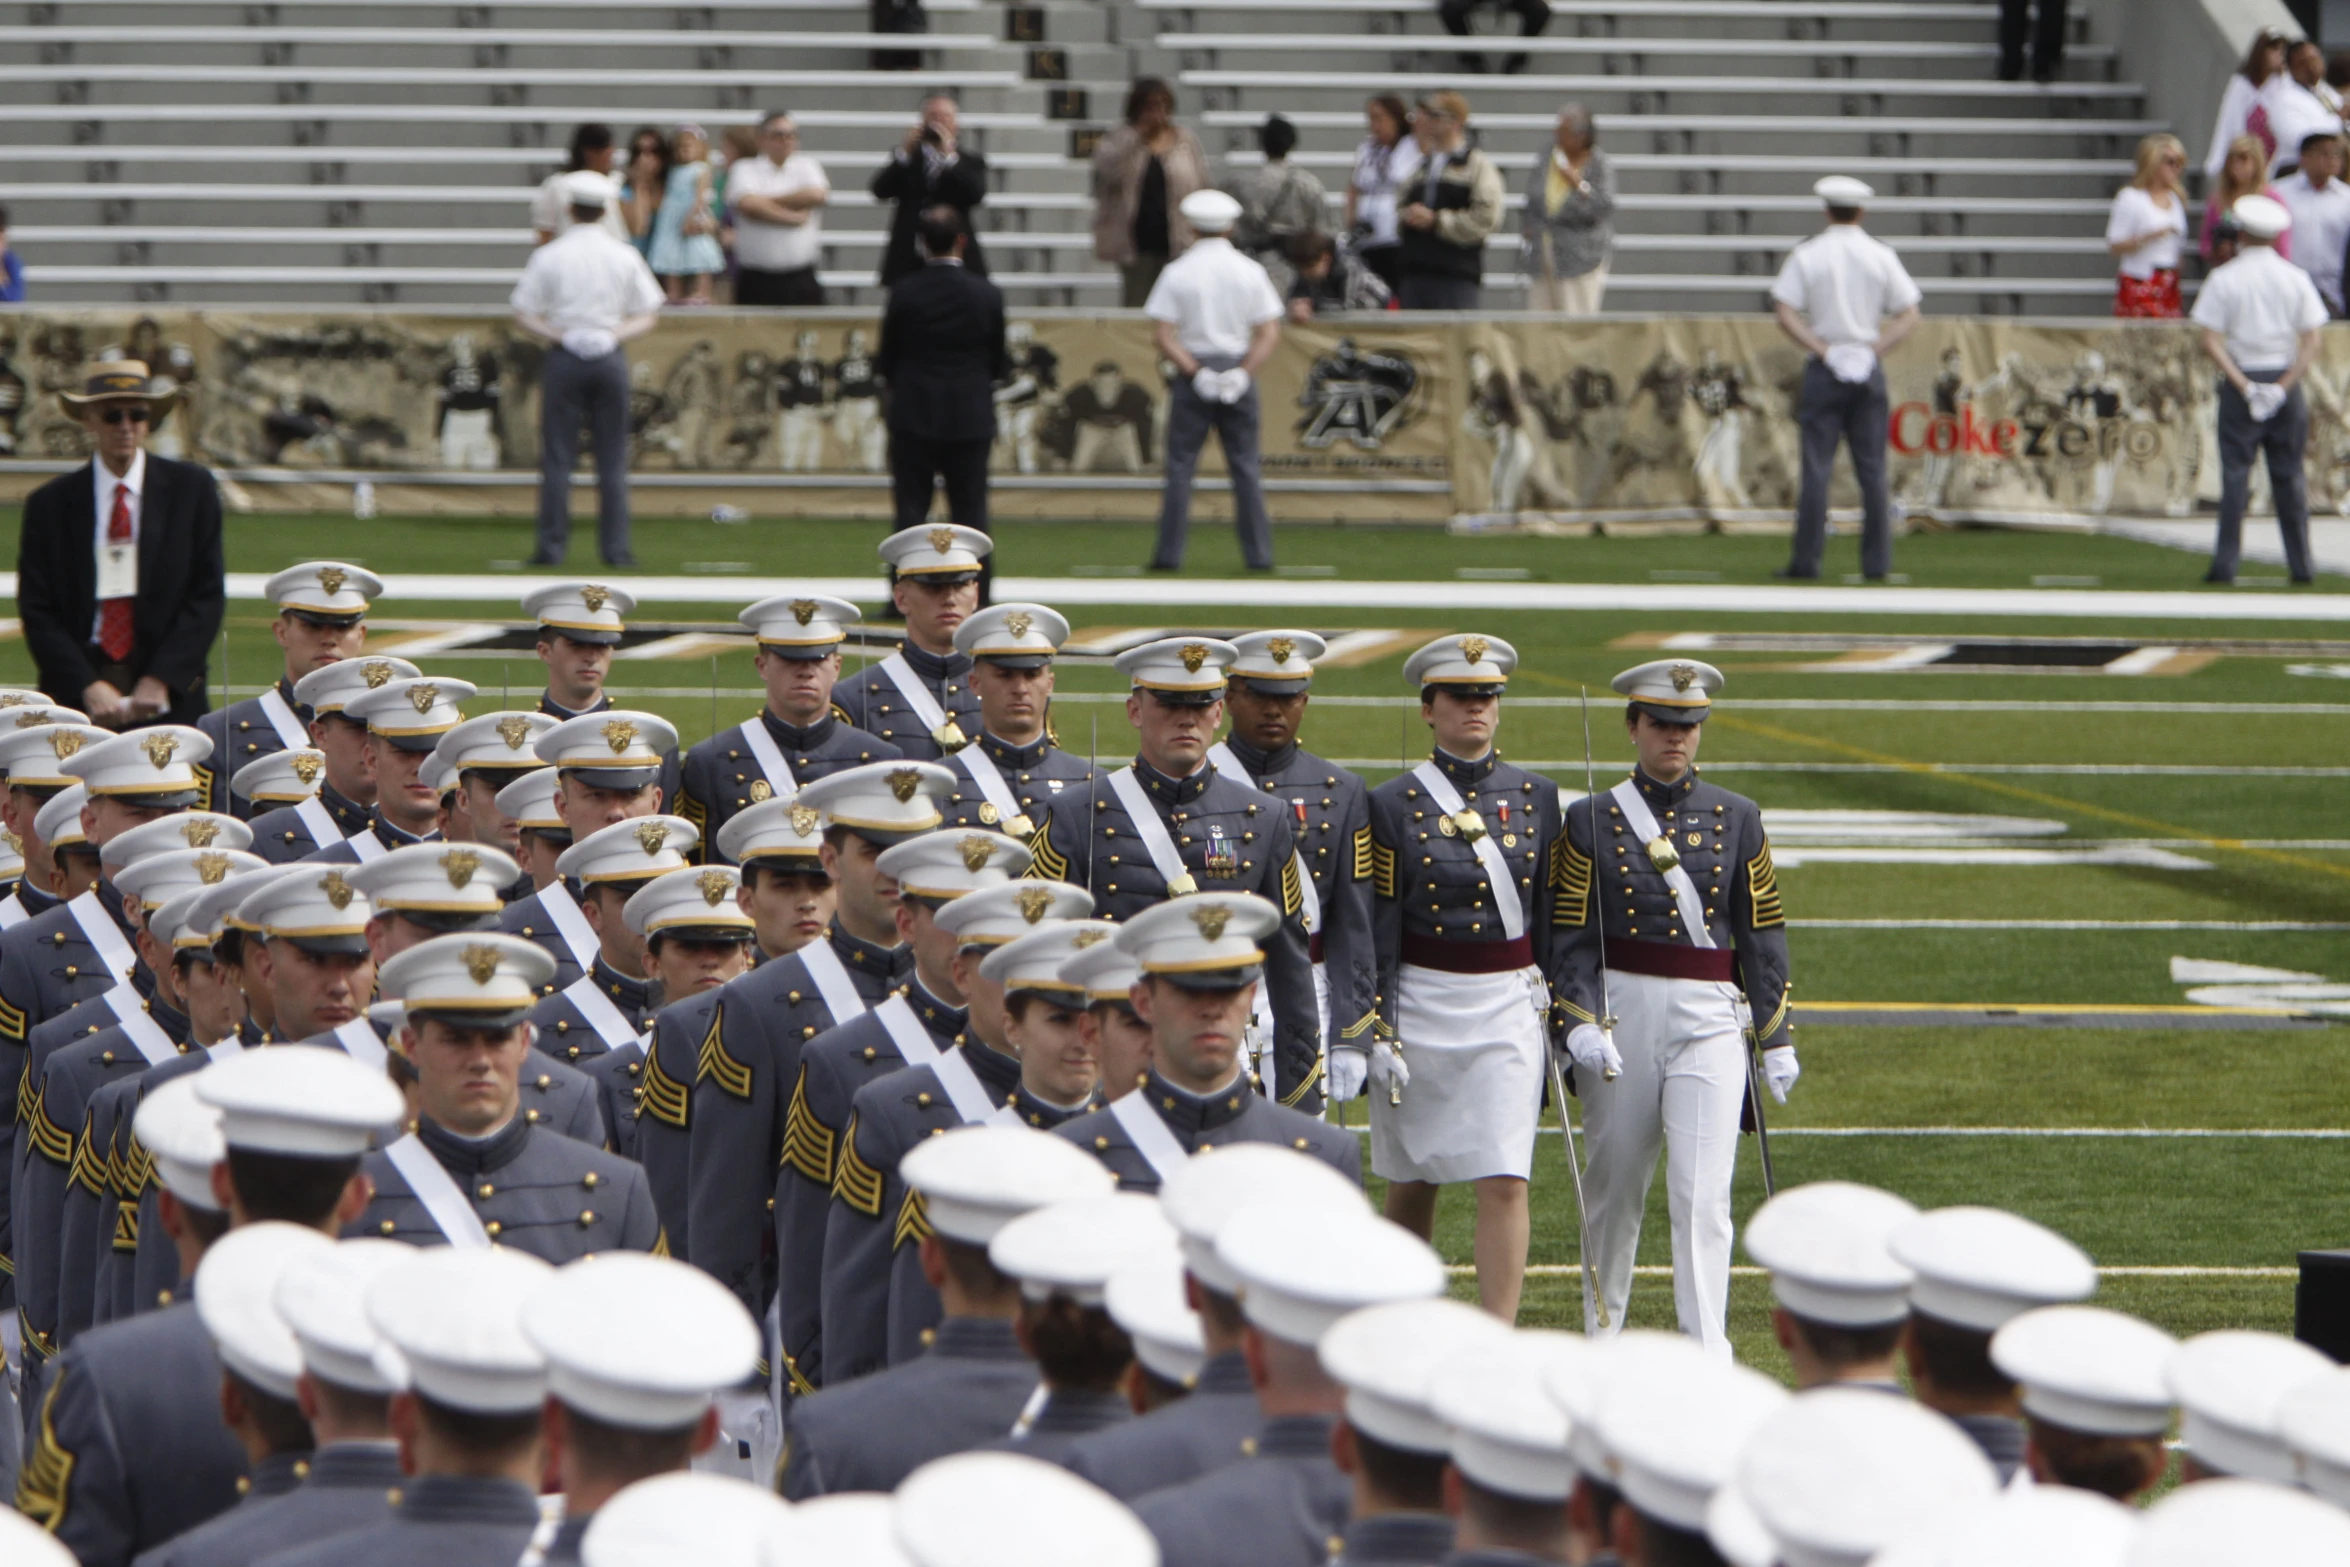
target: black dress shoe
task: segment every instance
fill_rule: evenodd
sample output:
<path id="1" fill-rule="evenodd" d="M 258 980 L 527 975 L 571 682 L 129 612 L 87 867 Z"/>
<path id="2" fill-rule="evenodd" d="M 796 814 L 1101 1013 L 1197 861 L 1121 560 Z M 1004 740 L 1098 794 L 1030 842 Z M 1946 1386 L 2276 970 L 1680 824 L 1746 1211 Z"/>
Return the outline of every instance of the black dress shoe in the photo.
<path id="1" fill-rule="evenodd" d="M 2208 572 L 2202 580 L 2206 585 L 2233 585 L 2235 580 L 2233 575 L 2223 575 Z"/>
<path id="2" fill-rule="evenodd" d="M 561 557 L 550 557 L 542 553 L 535 553 L 524 563 L 530 567 L 560 567 L 564 562 Z"/>
<path id="3" fill-rule="evenodd" d="M 1790 567 L 1781 567 L 1772 573 L 1774 579 L 1779 580 L 1811 581 L 1818 580 L 1820 574 L 1816 571 L 1800 571 Z"/>
<path id="4" fill-rule="evenodd" d="M 638 569 L 640 564 L 637 559 L 631 556 L 614 559 L 606 559 L 603 564 L 611 569 Z"/>

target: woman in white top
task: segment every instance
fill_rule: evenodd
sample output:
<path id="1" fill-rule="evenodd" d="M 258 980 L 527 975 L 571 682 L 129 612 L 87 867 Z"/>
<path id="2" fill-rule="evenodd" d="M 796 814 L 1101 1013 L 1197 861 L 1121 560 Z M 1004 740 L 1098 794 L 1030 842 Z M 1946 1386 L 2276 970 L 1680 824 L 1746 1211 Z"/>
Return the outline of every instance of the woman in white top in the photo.
<path id="1" fill-rule="evenodd" d="M 2143 137 L 2137 148 L 2135 177 L 2114 198 L 2106 234 L 2107 248 L 2120 261 L 2114 315 L 2125 318 L 2178 319 L 2184 314 L 2179 285 L 2180 256 L 2187 229 L 2186 201 L 2179 183 L 2186 165 L 2186 152 L 2178 139 L 2165 133 Z"/>
<path id="2" fill-rule="evenodd" d="M 2260 106 L 2261 91 L 2284 67 L 2287 48 L 2286 35 L 2274 27 L 2262 29 L 2253 40 L 2242 65 L 2226 84 L 2203 170 L 2207 181 L 2217 179 L 2234 139 L 2247 133 L 2254 110 Z"/>
<path id="3" fill-rule="evenodd" d="M 1412 181 L 1422 162 L 1423 153 L 1409 131 L 1409 110 L 1402 97 L 1384 93 L 1369 100 L 1364 109 L 1368 135 L 1358 148 L 1354 167 L 1345 192 L 1345 220 L 1355 256 L 1393 289 L 1400 278 L 1400 241 L 1397 224 L 1398 192 Z"/>

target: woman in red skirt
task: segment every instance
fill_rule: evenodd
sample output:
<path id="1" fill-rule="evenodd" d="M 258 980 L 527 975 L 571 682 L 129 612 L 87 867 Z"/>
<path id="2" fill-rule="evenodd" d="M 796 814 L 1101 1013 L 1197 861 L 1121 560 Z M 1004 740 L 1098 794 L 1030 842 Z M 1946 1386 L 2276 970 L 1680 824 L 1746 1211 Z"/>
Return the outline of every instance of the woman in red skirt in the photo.
<path id="1" fill-rule="evenodd" d="M 2187 161 L 2182 143 L 2166 133 L 2146 136 L 2137 146 L 2135 178 L 2114 197 L 2106 235 L 2107 248 L 2120 262 L 2114 313 L 2117 317 L 2176 319 L 2184 315 L 2179 284 L 2180 255 L 2187 230 L 2186 200 L 2179 184 Z"/>

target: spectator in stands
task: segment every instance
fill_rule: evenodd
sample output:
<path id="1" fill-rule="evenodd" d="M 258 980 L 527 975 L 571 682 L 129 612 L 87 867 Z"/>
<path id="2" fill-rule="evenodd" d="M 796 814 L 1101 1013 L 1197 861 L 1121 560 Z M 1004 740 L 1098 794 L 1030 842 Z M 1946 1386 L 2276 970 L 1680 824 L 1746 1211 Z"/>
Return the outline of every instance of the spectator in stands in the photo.
<path id="1" fill-rule="evenodd" d="M 2343 145 L 2341 134 L 2337 131 L 2313 133 L 2300 145 L 2297 172 L 2277 182 L 2273 194 L 2292 215 L 2291 229 L 2300 240 L 2296 264 L 2308 273 L 2334 318 L 2344 316 L 2344 265 L 2346 245 L 2350 245 L 2350 186 L 2342 181 Z"/>
<path id="2" fill-rule="evenodd" d="M 869 184 L 874 198 L 896 204 L 878 279 L 884 288 L 924 266 L 916 244 L 920 213 L 938 204 L 954 208 L 961 216 L 966 237 L 961 264 L 972 273 L 985 277 L 987 269 L 971 211 L 985 200 L 988 180 L 984 157 L 959 145 L 959 107 L 951 94 L 931 93 L 922 101 L 917 122 Z"/>
<path id="3" fill-rule="evenodd" d="M 2258 139 L 2248 134 L 2238 136 L 2228 151 L 2205 211 L 2200 248 L 2205 261 L 2215 264 L 2221 259 L 2214 255 L 2214 235 L 2241 196 L 2252 194 L 2275 196 L 2266 176 L 2267 154 Z M 2280 234 L 2274 244 L 2280 256 L 2291 257 L 2290 235 Z"/>
<path id="4" fill-rule="evenodd" d="M 959 211 L 942 203 L 918 214 L 917 236 L 926 265 L 890 286 L 874 368 L 890 389 L 888 429 L 893 501 L 898 529 L 921 527 L 929 515 L 935 488 L 943 480 L 953 523 L 988 530 L 988 462 L 995 434 L 994 387 L 1011 373 L 1003 295 L 994 283 L 965 269 L 960 259 L 968 237 Z"/>
<path id="5" fill-rule="evenodd" d="M 623 222 L 631 244 L 642 254 L 649 254 L 655 222 L 664 195 L 671 163 L 671 148 L 668 138 L 656 128 L 640 127 L 631 137 L 628 167 L 625 176 L 625 196 Z"/>
<path id="6" fill-rule="evenodd" d="M 2030 64 L 2033 81 L 2044 84 L 2054 81 L 2061 73 L 2066 27 L 2066 0 L 2000 0 L 1998 80 L 2018 81 L 2024 73 L 2027 32 L 2031 43 Z M 2036 18 L 2026 15 L 2036 9 Z"/>
<path id="7" fill-rule="evenodd" d="M 1425 95 L 1414 109 L 1413 130 L 1424 158 L 1398 214 L 1402 253 L 1399 298 L 1403 309 L 1474 310 L 1480 306 L 1483 253 L 1503 214 L 1504 184 L 1494 163 L 1470 140 L 1468 103 L 1460 94 L 1447 90 Z"/>
<path id="8" fill-rule="evenodd" d="M 1263 165 L 1234 179 L 1231 193 L 1241 202 L 1242 214 L 1234 234 L 1235 247 L 1265 266 L 1277 290 L 1286 291 L 1293 278 L 1285 253 L 1289 239 L 1326 228 L 1327 197 L 1322 184 L 1311 172 L 1287 161 L 1299 138 L 1294 124 L 1282 116 L 1272 115 L 1259 128 L 1258 139 L 1264 158 Z"/>
<path id="9" fill-rule="evenodd" d="M 2310 136 L 2342 133 L 2343 123 L 2339 106 L 2329 106 L 2317 90 L 2323 85 L 2323 53 L 2315 43 L 2305 39 L 2294 43 L 2288 53 L 2286 70 L 2272 77 L 2264 88 L 2259 112 L 2265 116 L 2267 139 L 2272 145 L 2272 177 L 2281 179 L 2297 166 L 2300 148 Z"/>
<path id="10" fill-rule="evenodd" d="M 710 305 L 714 277 L 724 269 L 725 259 L 717 238 L 718 221 L 715 204 L 716 170 L 710 155 L 708 136 L 699 125 L 688 123 L 677 128 L 671 144 L 672 158 L 654 223 L 647 257 L 670 302 L 689 305 Z"/>
<path id="11" fill-rule="evenodd" d="M 568 174 L 586 171 L 612 178 L 616 157 L 613 133 L 608 125 L 589 121 L 574 128 L 565 169 L 545 178 L 533 196 L 531 212 L 536 244 L 543 246 L 555 238 L 570 223 L 562 183 Z M 602 221 L 612 236 L 625 242 L 630 238 L 619 198 L 625 193 L 623 181 L 613 179 L 615 199 L 606 204 Z"/>
<path id="12" fill-rule="evenodd" d="M 1409 134 L 1409 108 L 1399 95 L 1383 93 L 1367 101 L 1365 108 L 1367 135 L 1358 148 L 1345 196 L 1345 226 L 1351 238 L 1352 253 L 1394 290 L 1400 281 L 1400 238 L 1397 224 L 1398 192 L 1409 185 L 1422 160 L 1417 140 Z"/>
<path id="13" fill-rule="evenodd" d="M 1358 257 L 1347 255 L 1341 245 L 1326 233 L 1310 232 L 1291 237 L 1284 249 L 1293 280 L 1288 289 L 1289 319 L 1302 324 L 1322 313 L 1380 311 L 1395 308 L 1388 284 Z"/>
<path id="14" fill-rule="evenodd" d="M 9 241 L 9 216 L 6 208 L 0 205 L 0 303 L 21 303 L 26 297 L 22 260 Z"/>
<path id="15" fill-rule="evenodd" d="M 829 184 L 817 159 L 799 150 L 796 127 L 788 113 L 769 113 L 757 128 L 757 155 L 729 166 L 725 196 L 733 219 L 737 270 L 735 302 L 743 306 L 821 306 L 825 302 L 817 271 L 822 241 L 822 209 L 829 200 Z"/>
<path id="16" fill-rule="evenodd" d="M 1092 161 L 1094 255 L 1121 269 L 1121 306 L 1139 309 L 1148 299 L 1161 271 L 1190 245 L 1193 236 L 1180 211 L 1183 200 L 1209 185 L 1207 156 L 1193 131 L 1174 122 L 1175 96 L 1165 80 L 1144 76 L 1133 83 L 1125 102 L 1123 123 L 1101 136 Z"/>
<path id="17" fill-rule="evenodd" d="M 2271 27 L 2262 29 L 2252 41 L 2244 61 L 2226 85 L 2203 170 L 2207 181 L 2217 180 L 2237 138 L 2252 131 L 2251 117 L 2259 106 L 2260 92 L 2270 79 L 2283 70 L 2287 40 L 2282 30 Z M 2264 146 L 2262 154 L 2264 166 L 2270 149 Z"/>
<path id="18" fill-rule="evenodd" d="M 1581 104 L 1569 104 L 1560 111 L 1549 155 L 1536 161 L 1521 216 L 1522 262 L 1529 281 L 1528 309 L 1574 315 L 1596 314 L 1600 310 L 1612 254 L 1615 181 L 1611 161 L 1596 146 L 1592 116 Z"/>
<path id="19" fill-rule="evenodd" d="M 557 240 L 534 251 L 510 299 L 520 328 L 550 344 L 541 372 L 541 473 L 538 496 L 536 545 L 530 565 L 562 565 L 570 535 L 569 497 L 582 423 L 589 425 L 599 493 L 598 547 L 607 566 L 633 566 L 628 489 L 630 375 L 622 344 L 652 328 L 664 298 L 643 256 L 611 237 L 600 222 L 611 191 L 605 176 L 584 172 L 568 175 L 564 192 L 571 224 Z"/>
<path id="20" fill-rule="evenodd" d="M 2160 133 L 2144 137 L 2138 145 L 2134 180 L 2114 197 L 2106 233 L 2107 248 L 2119 264 L 2114 315 L 2126 318 L 2178 318 L 2184 315 L 2177 270 L 2187 227 L 2185 194 L 2179 185 L 2187 162 L 2184 147 L 2175 137 Z"/>
<path id="21" fill-rule="evenodd" d="M 2324 78 L 2319 89 L 2320 95 L 2339 113 L 2345 108 L 2344 90 L 2350 87 L 2350 50 L 2336 50 L 2327 56 Z"/>
<path id="22" fill-rule="evenodd" d="M 1545 0 L 1439 0 L 1438 13 L 1443 26 L 1455 36 L 1468 36 L 1472 33 L 1471 16 L 1481 5 L 1491 5 L 1496 9 L 1517 14 L 1520 20 L 1520 37 L 1535 37 L 1543 32 L 1553 13 Z M 1462 69 L 1483 74 L 1489 67 L 1482 53 L 1465 53 L 1460 56 Z M 1528 60 L 1526 52 L 1515 52 L 1507 57 L 1504 72 L 1514 73 L 1524 70 Z"/>

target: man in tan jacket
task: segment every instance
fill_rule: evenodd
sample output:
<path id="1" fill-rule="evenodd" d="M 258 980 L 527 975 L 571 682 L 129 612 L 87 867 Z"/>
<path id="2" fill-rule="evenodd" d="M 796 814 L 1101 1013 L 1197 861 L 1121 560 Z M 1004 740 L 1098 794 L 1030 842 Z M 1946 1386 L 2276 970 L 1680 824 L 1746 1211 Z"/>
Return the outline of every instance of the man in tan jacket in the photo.
<path id="1" fill-rule="evenodd" d="M 1398 195 L 1408 199 L 1397 214 L 1401 245 L 1399 303 L 1406 310 L 1473 310 L 1480 307 L 1484 246 L 1503 216 L 1504 185 L 1496 166 L 1469 138 L 1469 105 L 1458 92 L 1441 91 L 1425 95 L 1415 108 L 1411 127 L 1426 159 L 1409 188 Z"/>

